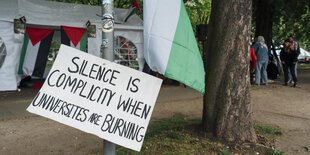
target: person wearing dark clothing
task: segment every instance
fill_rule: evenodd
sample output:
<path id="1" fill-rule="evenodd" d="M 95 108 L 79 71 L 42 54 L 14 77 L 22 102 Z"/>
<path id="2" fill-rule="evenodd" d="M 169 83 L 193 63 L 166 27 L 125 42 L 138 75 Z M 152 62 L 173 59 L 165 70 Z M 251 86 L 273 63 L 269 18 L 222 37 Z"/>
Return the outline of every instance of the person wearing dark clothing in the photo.
<path id="1" fill-rule="evenodd" d="M 297 58 L 300 53 L 300 48 L 298 43 L 294 40 L 293 36 L 289 36 L 288 38 L 290 42 L 294 48 L 294 49 L 297 54 Z M 290 82 L 292 80 L 292 76 L 290 72 L 290 68 L 288 72 L 289 80 Z M 297 64 L 298 64 L 297 62 L 294 69 L 295 71 L 295 75 L 297 78 Z"/>
<path id="2" fill-rule="evenodd" d="M 286 40 L 285 41 L 284 46 L 281 50 L 280 54 L 280 58 L 283 66 L 284 74 L 284 85 L 287 85 L 289 79 L 288 75 L 288 71 L 290 68 L 292 76 L 294 83 L 294 87 L 296 87 L 297 83 L 297 78 L 294 69 L 298 59 L 297 58 L 298 55 L 296 51 L 295 50 L 294 46 L 292 45 L 288 39 Z"/>
<path id="3" fill-rule="evenodd" d="M 271 51 L 269 55 L 269 63 L 267 67 L 268 80 L 269 79 L 273 80 L 277 79 L 278 73 L 279 75 L 278 70 L 278 65 L 277 56 L 275 52 L 271 50 Z"/>

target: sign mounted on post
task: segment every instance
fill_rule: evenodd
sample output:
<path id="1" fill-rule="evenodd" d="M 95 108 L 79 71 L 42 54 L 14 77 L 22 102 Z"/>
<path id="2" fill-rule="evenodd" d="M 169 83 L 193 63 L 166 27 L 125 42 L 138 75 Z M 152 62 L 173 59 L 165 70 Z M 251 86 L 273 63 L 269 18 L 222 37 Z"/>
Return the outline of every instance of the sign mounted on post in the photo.
<path id="1" fill-rule="evenodd" d="M 88 133 L 94 134 L 102 138 L 122 146 L 138 151 L 140 151 L 148 124 L 161 86 L 162 80 L 127 67 L 99 58 L 64 45 L 61 45 L 58 55 L 50 72 L 43 86 L 27 109 L 29 112 L 40 115 L 81 130 Z"/>

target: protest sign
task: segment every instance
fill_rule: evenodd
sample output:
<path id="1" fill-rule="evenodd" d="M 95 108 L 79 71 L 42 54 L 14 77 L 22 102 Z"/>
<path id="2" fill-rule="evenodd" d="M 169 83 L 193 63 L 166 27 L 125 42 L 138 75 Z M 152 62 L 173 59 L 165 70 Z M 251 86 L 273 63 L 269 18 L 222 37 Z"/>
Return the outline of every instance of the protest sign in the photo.
<path id="1" fill-rule="evenodd" d="M 27 109 L 29 112 L 40 115 L 81 130 L 88 133 L 94 134 L 102 138 L 122 146 L 138 151 L 140 151 L 150 118 L 161 86 L 162 80 L 127 67 L 99 58 L 64 45 L 61 45 L 58 55 L 46 79 L 44 84 L 30 105 Z"/>

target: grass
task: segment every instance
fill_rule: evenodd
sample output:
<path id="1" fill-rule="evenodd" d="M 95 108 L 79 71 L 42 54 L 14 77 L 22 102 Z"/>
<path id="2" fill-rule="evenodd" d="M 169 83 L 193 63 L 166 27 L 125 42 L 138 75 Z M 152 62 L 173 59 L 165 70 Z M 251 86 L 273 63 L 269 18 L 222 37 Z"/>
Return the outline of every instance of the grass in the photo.
<path id="1" fill-rule="evenodd" d="M 156 154 L 171 155 L 175 154 L 186 155 L 194 154 L 198 152 L 211 152 L 208 147 L 205 147 L 205 143 L 202 143 L 200 138 L 196 135 L 192 135 L 188 130 L 190 128 L 199 126 L 202 121 L 197 119 L 191 120 L 186 120 L 184 115 L 179 114 L 172 117 L 168 119 L 162 119 L 151 123 L 146 134 L 142 148 L 141 152 L 132 151 L 123 147 L 116 147 L 116 154 L 128 154 L 132 155 L 149 154 Z"/>
<path id="2" fill-rule="evenodd" d="M 273 149 L 269 151 L 268 150 L 268 155 L 285 155 L 285 153 L 274 149 Z"/>
<path id="3" fill-rule="evenodd" d="M 283 130 L 281 128 L 272 126 L 264 125 L 254 124 L 254 128 L 256 133 L 259 138 L 262 138 L 265 143 L 275 143 L 276 139 L 275 140 L 275 136 L 282 135 L 283 135 Z M 269 155 L 284 155 L 284 152 L 279 151 L 273 148 L 266 153 Z"/>
<path id="4" fill-rule="evenodd" d="M 184 115 L 179 114 L 167 119 L 163 119 L 151 122 L 146 133 L 142 147 L 140 152 L 133 151 L 124 147 L 116 146 L 116 154 L 127 155 L 142 155 L 151 154 L 174 155 L 180 155 L 203 154 L 211 154 L 228 155 L 236 153 L 236 150 L 232 151 L 232 147 L 228 147 L 228 145 L 222 143 L 211 136 L 206 134 L 201 131 L 201 119 L 197 119 L 187 120 Z M 280 128 L 276 127 L 255 124 L 254 127 L 257 134 L 261 137 L 267 135 L 280 135 L 284 133 Z M 237 150 L 238 154 L 254 154 L 252 148 L 248 148 L 249 150 L 245 149 Z M 283 153 L 273 149 L 269 149 L 268 155 L 283 155 Z M 90 154 L 103 154 L 101 149 L 91 150 Z M 267 154 L 267 150 L 262 154 Z"/>
<path id="5" fill-rule="evenodd" d="M 297 68 L 300 69 L 306 69 L 310 68 L 310 64 L 298 63 Z"/>
<path id="6" fill-rule="evenodd" d="M 266 134 L 282 135 L 283 134 L 283 130 L 278 127 L 269 126 L 265 125 L 260 125 L 254 124 L 254 128 L 257 134 L 263 134 L 261 135 Z"/>

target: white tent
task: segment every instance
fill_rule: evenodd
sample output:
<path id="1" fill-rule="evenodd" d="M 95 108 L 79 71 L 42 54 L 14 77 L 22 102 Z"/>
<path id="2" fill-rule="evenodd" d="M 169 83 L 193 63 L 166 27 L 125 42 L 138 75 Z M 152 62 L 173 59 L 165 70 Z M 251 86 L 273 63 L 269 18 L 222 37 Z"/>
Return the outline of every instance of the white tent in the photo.
<path id="1" fill-rule="evenodd" d="M 98 56 L 100 56 L 100 49 L 102 41 L 101 20 L 100 13 L 101 15 L 101 6 L 93 6 L 77 4 L 56 2 L 41 0 L 0 0 L 0 37 L 3 41 L 6 47 L 6 51 L 7 53 L 3 64 L 0 70 L 0 91 L 16 90 L 21 77 L 17 73 L 20 54 L 24 36 L 20 34 L 15 34 L 13 30 L 14 24 L 13 25 L 14 18 L 18 18 L 22 16 L 25 16 L 27 20 L 27 24 L 36 25 L 34 26 L 53 28 L 57 29 L 60 25 L 67 26 L 86 28 L 85 24 L 89 20 L 91 23 L 96 25 L 96 38 L 88 38 L 88 53 Z M 119 9 L 115 8 L 115 17 L 114 36 L 121 36 L 133 42 L 137 49 L 139 64 L 139 69 L 142 69 L 144 64 L 143 53 L 143 21 L 136 15 L 131 16 L 127 22 L 123 22 L 127 14 L 128 10 L 126 9 Z"/>
<path id="2" fill-rule="evenodd" d="M 298 57 L 299 60 L 304 60 L 306 56 L 307 60 L 308 59 L 310 58 L 310 52 L 307 51 L 301 48 L 300 49 L 300 55 Z"/>

